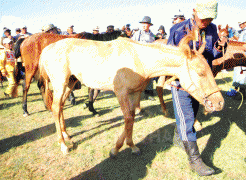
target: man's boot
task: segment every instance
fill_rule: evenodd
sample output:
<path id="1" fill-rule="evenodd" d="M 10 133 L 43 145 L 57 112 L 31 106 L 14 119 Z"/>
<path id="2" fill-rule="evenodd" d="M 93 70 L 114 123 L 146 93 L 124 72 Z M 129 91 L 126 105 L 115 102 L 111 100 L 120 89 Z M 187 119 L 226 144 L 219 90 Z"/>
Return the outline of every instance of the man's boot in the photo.
<path id="1" fill-rule="evenodd" d="M 189 162 L 191 169 L 195 171 L 201 176 L 208 176 L 214 174 L 215 172 L 214 170 L 206 165 L 205 165 L 200 156 L 199 150 L 198 149 L 197 142 L 195 141 L 183 141 L 186 152 L 189 158 Z"/>

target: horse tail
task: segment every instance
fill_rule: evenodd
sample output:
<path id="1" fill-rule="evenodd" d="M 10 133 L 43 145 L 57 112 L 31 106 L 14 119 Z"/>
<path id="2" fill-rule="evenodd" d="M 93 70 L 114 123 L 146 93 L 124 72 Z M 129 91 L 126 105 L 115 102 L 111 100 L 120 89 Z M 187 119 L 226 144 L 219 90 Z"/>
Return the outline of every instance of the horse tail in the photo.
<path id="1" fill-rule="evenodd" d="M 40 66 L 39 69 L 38 74 L 39 72 L 38 87 L 40 90 L 41 94 L 43 98 L 44 103 L 47 110 L 52 110 L 53 97 L 53 93 L 52 92 L 49 88 L 49 78 L 44 67 L 42 63 L 40 63 L 39 66 Z"/>
<path id="2" fill-rule="evenodd" d="M 25 39 L 23 38 L 19 39 L 18 39 L 15 44 L 14 49 L 15 58 L 17 59 L 17 58 L 21 57 L 21 54 L 20 47 L 22 43 Z"/>

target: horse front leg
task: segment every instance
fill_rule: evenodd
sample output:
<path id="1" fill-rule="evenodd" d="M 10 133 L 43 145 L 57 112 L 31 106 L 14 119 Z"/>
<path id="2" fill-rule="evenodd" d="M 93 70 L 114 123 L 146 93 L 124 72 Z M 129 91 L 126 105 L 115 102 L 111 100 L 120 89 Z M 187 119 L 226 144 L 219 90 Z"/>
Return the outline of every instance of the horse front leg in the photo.
<path id="1" fill-rule="evenodd" d="M 136 92 L 130 95 L 127 93 L 122 93 L 116 94 L 118 98 L 124 117 L 125 121 L 125 124 L 124 129 L 122 133 L 118 139 L 116 143 L 116 144 L 115 148 L 112 149 L 110 153 L 110 157 L 113 158 L 118 154 L 119 150 L 123 145 L 123 144 L 126 139 L 126 144 L 131 147 L 132 151 L 132 153 L 138 155 L 141 153 L 139 148 L 134 145 L 132 138 L 133 129 L 135 114 L 135 110 L 140 100 L 141 92 Z"/>

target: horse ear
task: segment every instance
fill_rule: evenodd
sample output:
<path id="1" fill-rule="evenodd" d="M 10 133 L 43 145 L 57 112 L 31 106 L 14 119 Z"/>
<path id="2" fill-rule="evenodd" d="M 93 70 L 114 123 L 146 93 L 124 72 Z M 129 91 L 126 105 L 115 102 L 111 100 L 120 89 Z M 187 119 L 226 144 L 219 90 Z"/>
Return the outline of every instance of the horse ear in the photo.
<path id="1" fill-rule="evenodd" d="M 192 51 L 188 45 L 185 45 L 182 49 L 182 50 L 184 54 L 187 59 L 192 59 L 192 53 L 193 55 Z"/>
<path id="2" fill-rule="evenodd" d="M 227 31 L 229 27 L 229 26 L 227 23 L 226 28 Z"/>
<path id="3" fill-rule="evenodd" d="M 220 32 L 221 28 L 221 25 L 218 25 L 218 29 Z"/>

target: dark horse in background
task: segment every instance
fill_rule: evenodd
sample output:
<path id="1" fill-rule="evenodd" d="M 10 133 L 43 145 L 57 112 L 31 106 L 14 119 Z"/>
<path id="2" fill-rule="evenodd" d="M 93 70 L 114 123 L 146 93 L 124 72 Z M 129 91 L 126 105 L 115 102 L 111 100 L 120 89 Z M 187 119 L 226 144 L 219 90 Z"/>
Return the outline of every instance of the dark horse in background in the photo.
<path id="1" fill-rule="evenodd" d="M 19 84 L 22 77 L 21 71 L 25 72 L 23 84 L 23 98 L 22 107 L 24 112 L 22 116 L 28 116 L 29 114 L 27 110 L 27 93 L 29 89 L 32 80 L 37 72 L 38 72 L 40 55 L 43 49 L 50 44 L 66 38 L 72 38 L 85 39 L 101 41 L 109 41 L 117 38 L 121 35 L 121 31 L 115 31 L 110 33 L 100 34 L 95 35 L 91 33 L 82 32 L 73 36 L 62 35 L 43 33 L 38 33 L 28 37 L 24 39 L 20 39 L 16 42 L 15 49 L 15 55 L 16 59 L 21 57 L 23 63 L 18 63 L 15 70 L 16 83 Z M 48 96 L 47 98 L 51 100 L 47 102 L 52 102 L 53 96 L 52 91 L 48 89 L 48 92 L 45 92 L 44 85 L 40 82 L 37 83 L 44 100 L 44 96 Z M 97 113 L 94 108 L 92 103 L 88 109 L 95 114 Z M 44 101 L 46 109 L 51 110 L 51 104 L 47 103 Z M 79 81 L 72 76 L 69 81 Z M 77 82 L 77 87 L 74 88 L 79 90 L 80 86 Z M 89 93 L 90 96 L 93 93 Z M 38 77 L 35 78 L 38 80 Z"/>

